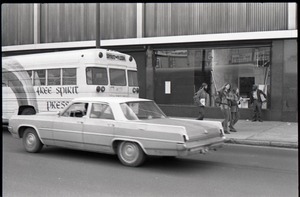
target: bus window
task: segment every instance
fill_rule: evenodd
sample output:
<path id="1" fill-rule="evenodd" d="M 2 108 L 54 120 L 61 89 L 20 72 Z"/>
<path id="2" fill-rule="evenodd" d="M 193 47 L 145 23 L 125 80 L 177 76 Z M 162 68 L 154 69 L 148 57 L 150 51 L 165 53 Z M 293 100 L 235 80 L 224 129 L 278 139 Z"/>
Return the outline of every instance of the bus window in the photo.
<path id="1" fill-rule="evenodd" d="M 77 84 L 76 79 L 76 68 L 64 68 L 62 69 L 63 73 L 63 85 L 75 85 Z"/>
<path id="2" fill-rule="evenodd" d="M 90 85 L 108 85 L 108 78 L 106 68 L 92 67 L 87 67 L 86 70 L 86 76 L 87 84 Z"/>
<path id="3" fill-rule="evenodd" d="M 34 84 L 32 85 L 37 86 L 46 85 L 46 70 L 35 70 L 34 73 L 33 78 L 34 76 Z"/>
<path id="4" fill-rule="evenodd" d="M 137 71 L 132 71 L 128 70 L 128 78 L 129 86 L 138 86 Z"/>
<path id="5" fill-rule="evenodd" d="M 60 69 L 49 69 L 48 72 L 48 78 L 47 82 L 48 81 L 47 85 L 61 85 L 61 76 Z"/>
<path id="6" fill-rule="evenodd" d="M 110 77 L 110 81 L 111 85 L 120 86 L 126 86 L 126 79 L 125 70 L 119 69 L 109 69 Z"/>

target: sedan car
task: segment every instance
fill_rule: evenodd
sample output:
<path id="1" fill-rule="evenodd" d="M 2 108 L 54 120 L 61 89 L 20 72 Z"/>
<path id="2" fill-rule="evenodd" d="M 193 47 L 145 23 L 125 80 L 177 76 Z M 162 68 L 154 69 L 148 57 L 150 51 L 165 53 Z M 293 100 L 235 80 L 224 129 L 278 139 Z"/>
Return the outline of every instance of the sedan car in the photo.
<path id="1" fill-rule="evenodd" d="M 15 115 L 9 121 L 9 130 L 12 135 L 17 138 L 23 138 L 23 144 L 26 151 L 31 152 L 38 152 L 42 149 L 43 145 L 54 146 L 112 154 L 116 154 L 123 165 L 132 166 L 138 166 L 142 164 L 147 156 L 185 156 L 194 154 L 205 153 L 213 148 L 215 150 L 224 144 L 225 136 L 221 122 L 213 121 L 205 121 L 171 118 L 167 117 L 156 104 L 154 101 L 146 99 L 122 97 L 98 97 L 96 98 L 79 98 L 75 99 L 62 111 L 58 113 L 39 113 L 35 115 Z"/>

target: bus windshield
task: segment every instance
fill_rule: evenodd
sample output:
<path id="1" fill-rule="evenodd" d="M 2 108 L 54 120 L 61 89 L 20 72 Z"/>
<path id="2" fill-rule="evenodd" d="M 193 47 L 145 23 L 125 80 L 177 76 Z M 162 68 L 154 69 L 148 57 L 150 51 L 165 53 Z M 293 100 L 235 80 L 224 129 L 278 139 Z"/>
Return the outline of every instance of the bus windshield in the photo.
<path id="1" fill-rule="evenodd" d="M 108 79 L 107 72 L 106 68 L 92 67 L 87 67 L 86 70 L 86 76 L 87 84 L 90 85 L 107 85 L 108 83 Z"/>

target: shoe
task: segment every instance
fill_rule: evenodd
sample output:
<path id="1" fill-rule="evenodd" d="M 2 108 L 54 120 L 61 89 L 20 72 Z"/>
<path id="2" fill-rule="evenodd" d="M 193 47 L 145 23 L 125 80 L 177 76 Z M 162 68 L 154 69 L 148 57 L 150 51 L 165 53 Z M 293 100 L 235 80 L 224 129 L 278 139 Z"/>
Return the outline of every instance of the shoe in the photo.
<path id="1" fill-rule="evenodd" d="M 261 120 L 259 120 L 259 122 L 264 122 Z"/>
<path id="2" fill-rule="evenodd" d="M 230 132 L 228 131 L 224 131 L 225 134 L 230 134 Z"/>
<path id="3" fill-rule="evenodd" d="M 237 130 L 235 129 L 230 129 L 230 132 L 237 132 Z"/>
<path id="4" fill-rule="evenodd" d="M 254 122 L 258 120 L 254 119 L 251 121 Z"/>

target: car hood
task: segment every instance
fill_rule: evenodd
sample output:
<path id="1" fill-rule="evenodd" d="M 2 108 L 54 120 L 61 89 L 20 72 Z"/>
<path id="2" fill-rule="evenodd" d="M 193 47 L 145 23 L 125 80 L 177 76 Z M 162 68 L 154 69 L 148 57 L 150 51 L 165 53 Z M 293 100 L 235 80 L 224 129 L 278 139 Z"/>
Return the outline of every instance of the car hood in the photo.
<path id="1" fill-rule="evenodd" d="M 170 118 L 166 118 L 162 119 L 157 119 L 143 120 L 142 122 L 146 123 L 163 125 L 178 126 L 184 127 L 188 136 L 189 140 L 205 139 L 208 138 L 215 137 L 219 137 L 220 135 L 220 127 L 218 126 L 217 125 L 215 121 L 208 121 L 190 120 Z"/>

